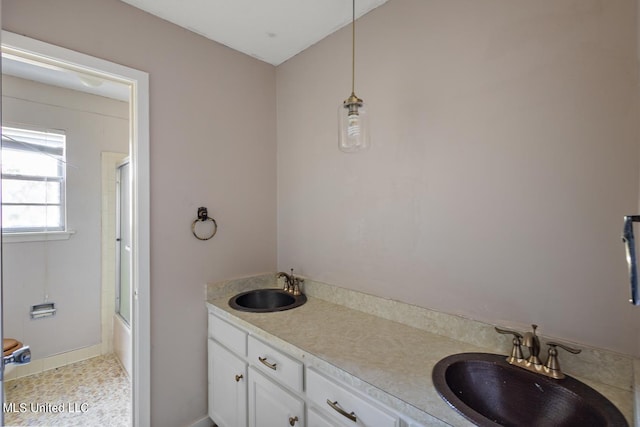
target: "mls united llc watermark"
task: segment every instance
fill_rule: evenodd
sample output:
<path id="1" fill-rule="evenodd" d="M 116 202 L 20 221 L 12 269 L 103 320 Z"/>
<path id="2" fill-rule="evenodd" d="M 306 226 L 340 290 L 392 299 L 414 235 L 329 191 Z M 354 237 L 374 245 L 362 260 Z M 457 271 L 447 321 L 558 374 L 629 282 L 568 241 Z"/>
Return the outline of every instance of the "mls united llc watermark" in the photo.
<path id="1" fill-rule="evenodd" d="M 78 402 L 56 403 L 41 403 L 35 402 L 27 403 L 5 402 L 3 405 L 3 412 L 6 413 L 84 413 L 88 411 L 89 407 L 87 403 Z"/>

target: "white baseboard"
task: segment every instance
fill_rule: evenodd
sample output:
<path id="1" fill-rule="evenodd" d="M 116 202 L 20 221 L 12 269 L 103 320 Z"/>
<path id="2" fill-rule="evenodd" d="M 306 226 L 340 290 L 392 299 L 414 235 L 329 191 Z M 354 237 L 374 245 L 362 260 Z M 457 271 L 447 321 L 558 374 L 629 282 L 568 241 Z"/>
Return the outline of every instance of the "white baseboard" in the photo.
<path id="1" fill-rule="evenodd" d="M 211 419 L 207 416 L 206 416 L 202 418 L 198 420 L 197 420 L 188 426 L 189 427 L 211 427 L 215 425 Z"/>
<path id="2" fill-rule="evenodd" d="M 10 368 L 5 370 L 5 381 L 16 379 L 22 377 L 31 375 L 77 362 L 101 355 L 102 345 L 96 345 L 56 355 L 41 359 L 32 360 L 29 364 L 23 365 L 6 365 Z"/>

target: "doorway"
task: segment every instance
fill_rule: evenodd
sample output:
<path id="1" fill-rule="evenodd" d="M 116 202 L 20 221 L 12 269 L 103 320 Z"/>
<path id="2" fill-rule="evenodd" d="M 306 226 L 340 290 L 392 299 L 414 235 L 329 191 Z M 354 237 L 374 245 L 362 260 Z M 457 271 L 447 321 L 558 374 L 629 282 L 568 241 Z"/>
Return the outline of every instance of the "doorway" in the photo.
<path id="1" fill-rule="evenodd" d="M 143 72 L 11 33 L 2 31 L 2 55 L 19 61 L 38 64 L 43 68 L 61 70 L 70 75 L 85 77 L 85 83 L 89 85 L 96 81 L 114 82 L 126 86 L 129 94 L 130 103 L 129 114 L 129 128 L 130 184 L 128 188 L 130 192 L 131 231 L 130 235 L 131 287 L 131 320 L 133 407 L 132 421 L 133 426 L 147 426 L 150 422 L 150 378 L 149 365 L 150 353 L 149 334 L 150 330 L 149 301 L 149 170 L 148 75 Z M 3 303 L 6 307 L 12 302 L 5 296 Z"/>

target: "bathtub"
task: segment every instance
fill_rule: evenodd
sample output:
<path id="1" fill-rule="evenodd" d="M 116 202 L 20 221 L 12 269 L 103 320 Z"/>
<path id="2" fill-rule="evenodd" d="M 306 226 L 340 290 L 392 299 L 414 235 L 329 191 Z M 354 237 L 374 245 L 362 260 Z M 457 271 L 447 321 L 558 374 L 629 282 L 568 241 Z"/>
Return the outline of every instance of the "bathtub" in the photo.
<path id="1" fill-rule="evenodd" d="M 113 318 L 113 342 L 114 352 L 130 378 L 131 378 L 132 364 L 132 338 L 130 326 L 122 319 L 120 315 L 114 313 Z"/>

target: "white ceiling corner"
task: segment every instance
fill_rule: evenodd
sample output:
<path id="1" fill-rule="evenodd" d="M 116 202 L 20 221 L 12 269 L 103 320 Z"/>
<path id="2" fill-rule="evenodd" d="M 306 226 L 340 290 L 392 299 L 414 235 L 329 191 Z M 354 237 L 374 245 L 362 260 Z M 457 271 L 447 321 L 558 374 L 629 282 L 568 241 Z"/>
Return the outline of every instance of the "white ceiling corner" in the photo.
<path id="1" fill-rule="evenodd" d="M 287 60 L 351 22 L 352 16 L 352 2 L 348 0 L 142 0 L 121 0 L 131 5 L 236 50 L 276 66 Z M 52 67 L 9 55 L 2 54 L 2 73 L 47 84 L 107 97 L 127 102 L 130 90 L 127 85 L 60 68 Z M 356 0 L 356 14 L 357 18 L 389 0 Z"/>
<path id="2" fill-rule="evenodd" d="M 241 52 L 276 66 L 290 58 L 351 22 L 352 14 L 352 2 L 348 0 L 159 0 L 121 0 L 135 7 Z M 356 17 L 359 17 L 389 0 L 356 0 Z"/>

